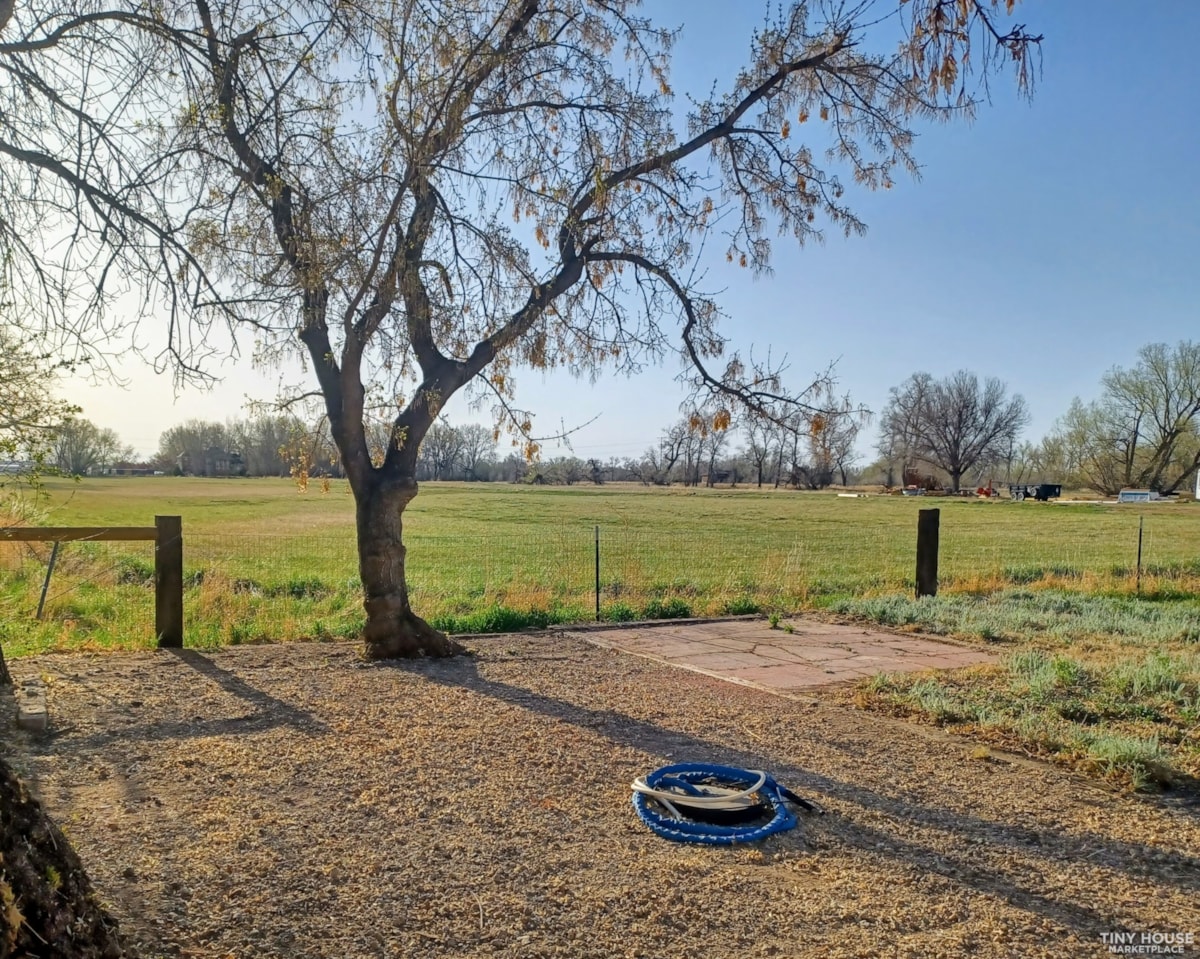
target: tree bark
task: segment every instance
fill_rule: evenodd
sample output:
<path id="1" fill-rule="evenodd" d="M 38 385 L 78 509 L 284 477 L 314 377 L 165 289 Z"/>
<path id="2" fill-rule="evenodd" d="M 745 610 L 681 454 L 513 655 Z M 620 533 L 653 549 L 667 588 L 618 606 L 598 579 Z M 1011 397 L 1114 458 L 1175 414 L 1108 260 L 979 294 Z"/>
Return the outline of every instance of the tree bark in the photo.
<path id="1" fill-rule="evenodd" d="M 64 835 L 29 792 L 6 761 L 0 756 L 0 959 L 118 959 L 132 955 L 120 938 L 117 923 L 101 905 L 79 859 Z"/>
<path id="2" fill-rule="evenodd" d="M 464 652 L 464 648 L 417 616 L 410 605 L 406 579 L 406 548 L 402 539 L 402 513 L 418 492 L 414 476 L 389 479 L 375 475 L 362 491 L 355 489 L 360 575 L 364 590 L 364 604 L 367 620 L 363 630 L 364 651 L 367 659 L 381 659 L 452 656 Z"/>

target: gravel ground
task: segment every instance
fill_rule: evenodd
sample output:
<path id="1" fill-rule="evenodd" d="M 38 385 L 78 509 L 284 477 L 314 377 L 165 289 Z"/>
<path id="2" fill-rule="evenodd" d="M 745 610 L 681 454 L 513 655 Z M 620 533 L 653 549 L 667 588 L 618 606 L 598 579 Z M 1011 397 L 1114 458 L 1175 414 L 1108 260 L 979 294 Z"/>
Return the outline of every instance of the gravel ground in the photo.
<path id="1" fill-rule="evenodd" d="M 478 640 L 472 658 L 405 664 L 364 664 L 353 644 L 294 644 L 195 651 L 46 656 L 11 663 L 16 680 L 40 674 L 48 679 L 53 732 L 41 737 L 13 733 L 5 747 L 75 844 L 100 893 L 144 957 L 516 957 L 1021 956 L 1108 955 L 1102 933 L 1192 933 L 1200 940 L 1200 810 L 1113 794 L 1050 766 L 977 751 L 973 745 L 834 703 L 791 700 L 600 648 L 563 633 Z M 716 848 L 672 844 L 651 834 L 630 807 L 628 782 L 668 761 L 710 761 L 771 770 L 781 782 L 826 806 L 825 816 L 802 815 L 800 827 L 752 847 Z"/>

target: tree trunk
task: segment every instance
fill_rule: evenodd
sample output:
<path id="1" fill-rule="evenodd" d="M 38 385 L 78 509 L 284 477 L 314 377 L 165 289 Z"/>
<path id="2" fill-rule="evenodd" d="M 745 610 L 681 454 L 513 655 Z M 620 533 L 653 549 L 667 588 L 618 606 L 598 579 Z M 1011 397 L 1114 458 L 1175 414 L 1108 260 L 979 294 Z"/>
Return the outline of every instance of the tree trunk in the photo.
<path id="1" fill-rule="evenodd" d="M 432 627 L 413 612 L 409 600 L 405 571 L 406 549 L 402 541 L 402 513 L 417 493 L 416 479 L 411 476 L 395 480 L 373 477 L 364 491 L 356 491 L 356 518 L 360 571 L 364 592 L 364 606 L 367 618 L 362 635 L 367 659 L 380 659 L 451 656 L 465 651 L 463 647 Z"/>
<path id="2" fill-rule="evenodd" d="M 26 959 L 117 959 L 129 955 L 119 935 L 117 922 L 107 913 L 93 889 L 80 860 L 64 835 L 2 757 L 0 757 L 0 957 L 22 957 Z"/>

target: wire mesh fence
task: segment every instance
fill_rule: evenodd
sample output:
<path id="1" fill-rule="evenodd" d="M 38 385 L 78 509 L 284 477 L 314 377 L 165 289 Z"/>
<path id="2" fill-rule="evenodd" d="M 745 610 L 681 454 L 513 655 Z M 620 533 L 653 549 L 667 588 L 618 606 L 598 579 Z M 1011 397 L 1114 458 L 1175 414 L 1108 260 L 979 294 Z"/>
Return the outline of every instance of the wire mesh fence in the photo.
<path id="1" fill-rule="evenodd" d="M 438 627 L 456 631 L 492 631 L 516 626 L 601 619 L 610 621 L 739 613 L 803 605 L 812 595 L 859 589 L 910 589 L 913 546 L 885 524 L 855 529 L 856 546 L 873 560 L 869 568 L 854 564 L 834 528 L 764 541 L 752 534 L 733 531 L 706 535 L 696 531 L 619 526 L 541 525 L 527 529 L 481 530 L 469 537 L 416 529 L 406 535 L 408 588 L 415 607 Z M 185 534 L 185 602 L 190 640 L 197 642 L 243 642 L 277 638 L 354 635 L 363 623 L 354 537 L 349 530 L 339 538 L 328 534 L 233 537 L 217 533 Z"/>
<path id="2" fill-rule="evenodd" d="M 745 523 L 727 515 L 709 523 L 557 523 L 543 519 L 476 524 L 452 529 L 426 518 L 406 528 L 408 582 L 414 606 L 437 626 L 453 631 L 493 631 L 559 622 L 701 616 L 797 609 L 837 595 L 912 594 L 915 581 L 916 518 L 912 510 L 857 516 L 853 509 L 804 522 Z M 940 530 L 939 583 L 942 591 L 978 591 L 1042 585 L 1089 591 L 1200 592 L 1200 511 L 1176 511 L 1169 516 L 1128 513 L 1105 519 L 1102 531 L 1086 512 L 1041 508 L 1039 521 L 1015 523 L 1006 509 L 944 509 Z M 185 641 L 193 645 L 354 636 L 363 622 L 355 537 L 349 522 L 315 526 L 309 530 L 258 528 L 190 528 L 184 519 Z M 53 547 L 50 543 L 0 543 L 0 641 L 38 648 L 154 644 L 154 543 L 63 542 L 38 620 L 36 615 Z"/>
<path id="3" fill-rule="evenodd" d="M 940 571 L 942 583 L 949 589 L 980 589 L 1042 582 L 1067 587 L 1137 591 L 1140 584 L 1149 588 L 1170 588 L 1173 583 L 1186 590 L 1195 589 L 1200 571 L 1200 514 L 1142 515 L 1127 513 L 1099 530 L 1086 512 L 1058 511 L 1046 514 L 1053 520 L 1044 524 L 1014 527 L 1003 522 L 1004 516 L 986 511 L 954 513 L 951 523 L 943 522 L 940 546 Z"/>
<path id="4" fill-rule="evenodd" d="M 61 639 L 72 647 L 86 644 L 91 633 L 101 640 L 124 637 L 135 642 L 154 635 L 154 542 L 89 541 L 60 543 L 0 541 L 0 639 L 9 639 L 21 633 L 34 633 L 54 645 Z"/>

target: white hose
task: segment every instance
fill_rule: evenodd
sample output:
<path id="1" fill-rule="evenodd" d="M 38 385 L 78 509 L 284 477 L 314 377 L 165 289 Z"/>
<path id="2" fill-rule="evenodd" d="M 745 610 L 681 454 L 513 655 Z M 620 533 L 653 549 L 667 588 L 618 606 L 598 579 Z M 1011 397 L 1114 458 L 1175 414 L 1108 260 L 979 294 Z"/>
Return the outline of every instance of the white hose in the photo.
<path id="1" fill-rule="evenodd" d="M 707 785 L 697 785 L 698 789 L 706 790 L 702 795 L 692 795 L 681 791 L 656 789 L 648 786 L 643 778 L 636 779 L 631 785 L 632 790 L 653 799 L 667 810 L 674 819 L 685 818 L 670 800 L 674 799 L 682 805 L 703 808 L 726 809 L 743 809 L 753 805 L 749 797 L 756 792 L 765 784 L 767 777 L 766 771 L 746 770 L 758 777 L 756 782 L 744 789 L 736 790 L 723 787 Z"/>

